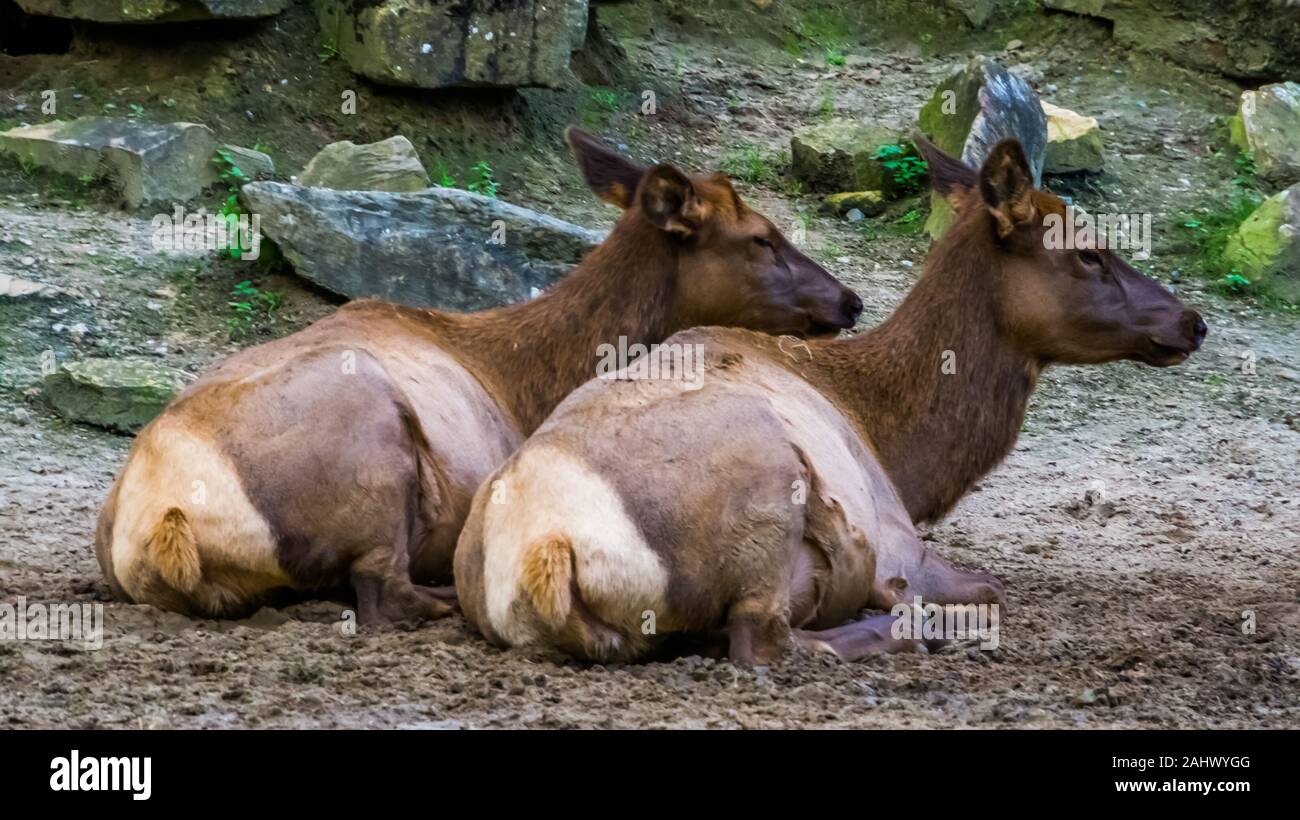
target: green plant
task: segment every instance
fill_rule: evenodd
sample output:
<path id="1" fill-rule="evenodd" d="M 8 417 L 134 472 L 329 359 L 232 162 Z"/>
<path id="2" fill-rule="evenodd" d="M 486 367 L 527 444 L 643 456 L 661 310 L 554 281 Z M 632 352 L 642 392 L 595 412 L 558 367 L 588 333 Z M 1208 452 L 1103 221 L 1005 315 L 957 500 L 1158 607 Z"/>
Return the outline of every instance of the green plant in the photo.
<path id="1" fill-rule="evenodd" d="M 240 206 L 238 196 L 240 190 L 250 179 L 244 171 L 238 166 L 230 152 L 221 147 L 211 161 L 217 166 L 219 180 L 227 185 L 227 194 L 218 212 L 226 221 L 228 226 L 234 226 L 243 212 Z M 244 251 L 237 243 L 232 243 L 221 252 L 235 259 L 241 259 Z M 232 231 L 227 235 L 236 236 Z"/>
<path id="2" fill-rule="evenodd" d="M 593 88 L 591 92 L 591 98 L 597 107 L 609 112 L 615 112 L 618 108 L 618 95 L 613 89 L 605 88 Z"/>
<path id="3" fill-rule="evenodd" d="M 1252 192 L 1239 191 L 1237 195 L 1226 208 L 1180 219 L 1180 225 L 1193 232 L 1193 236 L 1199 252 L 1201 266 L 1207 275 L 1221 283 L 1229 277 L 1241 273 L 1227 261 L 1225 253 L 1229 239 L 1247 217 L 1251 215 L 1261 202 L 1260 197 Z M 1245 291 L 1238 284 L 1221 288 L 1231 295 L 1239 295 Z"/>
<path id="4" fill-rule="evenodd" d="M 779 170 L 784 163 L 784 155 L 753 144 L 744 144 L 726 153 L 721 162 L 721 169 L 732 177 L 751 184 L 771 184 L 776 182 L 779 176 Z"/>
<path id="5" fill-rule="evenodd" d="M 903 191 L 917 191 L 928 170 L 928 164 L 922 159 L 909 151 L 908 145 L 903 144 L 885 144 L 879 146 L 872 158 L 881 163 L 891 174 L 893 180 Z"/>
<path id="6" fill-rule="evenodd" d="M 230 293 L 229 307 L 234 311 L 234 315 L 227 320 L 227 327 L 232 337 L 242 335 L 261 321 L 271 321 L 282 302 L 280 294 L 274 292 L 263 290 L 252 284 L 251 280 L 243 280 L 235 285 Z"/>
<path id="7" fill-rule="evenodd" d="M 144 114 L 144 110 L 143 106 L 132 102 L 128 107 L 129 109 L 128 118 L 139 118 Z"/>
<path id="8" fill-rule="evenodd" d="M 451 188 L 456 187 L 456 180 L 447 170 L 442 160 L 438 160 L 438 178 L 435 184 L 440 187 Z"/>
<path id="9" fill-rule="evenodd" d="M 338 18 L 337 24 L 334 35 L 330 38 L 321 42 L 317 57 L 322 64 L 326 63 L 340 55 L 339 46 L 342 40 L 343 20 L 341 13 Z"/>
<path id="10" fill-rule="evenodd" d="M 492 169 L 486 161 L 479 161 L 470 169 L 473 177 L 465 188 L 470 191 L 491 198 L 495 198 L 500 184 L 494 179 Z"/>
<path id="11" fill-rule="evenodd" d="M 820 120 L 825 121 L 832 119 L 834 115 L 834 99 L 833 92 L 829 89 L 825 89 L 819 98 L 817 109 L 817 115 Z"/>
<path id="12" fill-rule="evenodd" d="M 828 65 L 837 66 L 845 66 L 846 59 L 843 53 L 840 49 L 832 47 L 828 47 L 825 52 L 825 58 Z"/>
<path id="13" fill-rule="evenodd" d="M 1234 160 L 1235 171 L 1233 182 L 1239 189 L 1254 188 L 1256 184 L 1257 169 L 1253 153 L 1249 151 L 1243 151 L 1238 153 Z"/>
<path id="14" fill-rule="evenodd" d="M 20 172 L 24 178 L 29 178 L 33 176 L 39 166 L 35 159 L 29 156 L 21 155 L 17 158 Z"/>

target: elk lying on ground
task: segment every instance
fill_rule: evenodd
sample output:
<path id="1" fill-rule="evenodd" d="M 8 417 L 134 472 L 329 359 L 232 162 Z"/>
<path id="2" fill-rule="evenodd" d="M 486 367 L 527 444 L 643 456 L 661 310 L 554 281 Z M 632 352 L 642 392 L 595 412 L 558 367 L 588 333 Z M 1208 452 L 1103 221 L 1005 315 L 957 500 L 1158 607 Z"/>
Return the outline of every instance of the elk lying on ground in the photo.
<path id="1" fill-rule="evenodd" d="M 859 298 L 786 242 L 770 221 L 744 205 L 722 174 L 689 178 L 671 166 L 637 167 L 580 132 L 569 130 L 568 140 L 593 192 L 626 210 L 608 237 L 565 279 L 532 302 L 465 316 L 371 301 L 355 302 L 296 334 L 233 355 L 189 388 L 139 435 L 100 516 L 95 548 L 106 580 L 119 596 L 186 613 L 221 616 L 246 613 L 278 589 L 323 590 L 352 584 L 362 622 L 437 617 L 452 610 L 454 589 L 423 586 L 450 574 L 454 546 L 475 489 L 573 389 L 594 374 L 600 344 L 649 344 L 696 324 L 736 325 L 767 332 L 830 336 L 854 324 L 863 307 Z"/>
<path id="2" fill-rule="evenodd" d="M 1058 197 L 1034 189 L 1020 144 L 1001 142 L 978 174 L 920 139 L 937 189 L 954 203 L 958 219 L 930 254 L 924 273 L 896 312 L 881 325 L 852 339 L 803 342 L 726 329 L 698 328 L 674 335 L 666 344 L 703 346 L 703 371 L 694 378 L 595 380 L 576 390 L 476 495 L 456 553 L 455 580 L 463 612 L 491 641 L 505 646 L 545 642 L 586 660 L 627 660 L 643 655 L 667 634 L 726 629 L 733 660 L 760 664 L 778 657 L 789 639 L 848 658 L 915 644 L 892 636 L 890 615 L 851 621 L 863 607 L 889 609 L 899 603 L 974 604 L 1001 601 L 1001 583 L 991 576 L 959 571 L 928 550 L 914 532 L 913 521 L 938 517 L 1012 448 L 1035 382 L 1046 365 L 1131 359 L 1157 366 L 1178 364 L 1199 347 L 1207 329 L 1198 314 L 1108 251 L 1047 249 L 1044 240 L 1044 215 L 1065 212 Z"/>

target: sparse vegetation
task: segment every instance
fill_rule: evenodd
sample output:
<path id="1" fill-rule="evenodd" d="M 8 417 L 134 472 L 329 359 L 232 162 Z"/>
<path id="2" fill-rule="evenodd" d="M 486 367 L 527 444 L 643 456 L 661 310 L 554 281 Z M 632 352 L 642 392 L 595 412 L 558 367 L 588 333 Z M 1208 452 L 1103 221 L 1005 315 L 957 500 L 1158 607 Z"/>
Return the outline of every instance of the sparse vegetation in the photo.
<path id="1" fill-rule="evenodd" d="M 493 176 L 492 167 L 485 161 L 480 161 L 471 168 L 472 178 L 466 186 L 466 190 L 494 199 L 500 186 Z"/>
<path id="2" fill-rule="evenodd" d="M 227 321 L 227 329 L 232 339 L 240 339 L 260 325 L 272 321 L 281 304 L 282 298 L 279 293 L 264 290 L 253 284 L 251 280 L 243 280 L 235 285 L 230 294 L 230 299 L 227 303 L 234 313 Z"/>
<path id="3" fill-rule="evenodd" d="M 887 144 L 879 146 L 873 155 L 873 159 L 881 163 L 892 175 L 893 181 L 904 191 L 912 192 L 918 190 L 928 171 L 928 164 L 916 154 L 915 149 L 905 142 L 899 144 Z"/>
<path id="4" fill-rule="evenodd" d="M 727 152 L 721 160 L 721 168 L 725 173 L 734 178 L 750 184 L 763 185 L 771 185 L 776 183 L 787 161 L 784 154 L 755 144 L 745 143 Z"/>

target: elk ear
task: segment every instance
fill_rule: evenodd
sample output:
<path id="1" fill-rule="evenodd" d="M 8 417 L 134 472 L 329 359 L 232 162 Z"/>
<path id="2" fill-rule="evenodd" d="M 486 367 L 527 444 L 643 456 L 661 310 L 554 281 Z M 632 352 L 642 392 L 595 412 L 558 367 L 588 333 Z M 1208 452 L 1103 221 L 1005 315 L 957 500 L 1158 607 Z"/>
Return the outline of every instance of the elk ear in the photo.
<path id="1" fill-rule="evenodd" d="M 662 230 L 686 238 L 699 228 L 704 216 L 704 210 L 693 184 L 687 176 L 671 165 L 659 164 L 650 169 L 641 182 L 639 193 L 639 206 L 646 218 Z"/>
<path id="2" fill-rule="evenodd" d="M 927 163 L 932 186 L 936 192 L 955 204 L 969 191 L 976 187 L 978 180 L 977 172 L 962 161 L 947 154 L 919 133 L 914 133 L 911 138 Z"/>
<path id="3" fill-rule="evenodd" d="M 1033 199 L 1034 185 L 1032 175 L 1023 149 L 1018 141 L 1009 138 L 995 145 L 982 167 L 979 176 L 980 191 L 985 203 L 996 222 L 999 237 L 1006 238 L 1018 227 L 1028 224 L 1037 215 Z"/>
<path id="4" fill-rule="evenodd" d="M 639 182 L 645 172 L 645 168 L 632 162 L 601 144 L 596 138 L 574 127 L 568 127 L 565 132 L 565 138 L 590 189 L 601 199 L 625 210 L 631 206 Z"/>

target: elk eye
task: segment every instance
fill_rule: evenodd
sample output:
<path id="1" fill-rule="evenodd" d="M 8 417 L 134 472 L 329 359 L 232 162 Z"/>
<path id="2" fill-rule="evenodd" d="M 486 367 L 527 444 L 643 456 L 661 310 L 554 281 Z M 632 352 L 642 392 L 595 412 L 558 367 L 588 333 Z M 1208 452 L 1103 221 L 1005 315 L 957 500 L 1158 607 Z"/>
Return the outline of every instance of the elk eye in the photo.
<path id="1" fill-rule="evenodd" d="M 1090 267 L 1100 268 L 1102 265 L 1102 260 L 1099 254 L 1090 250 L 1086 250 L 1081 252 L 1079 257 L 1083 264 Z"/>
<path id="2" fill-rule="evenodd" d="M 756 245 L 769 249 L 774 249 L 773 245 L 766 237 L 757 236 L 753 238 Z"/>

